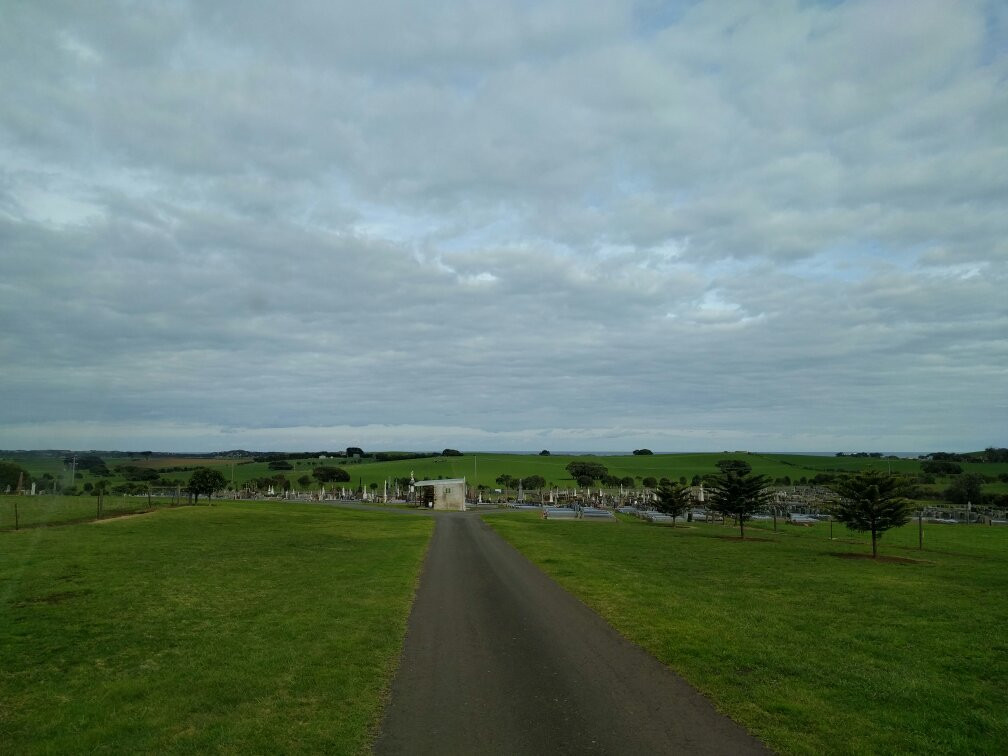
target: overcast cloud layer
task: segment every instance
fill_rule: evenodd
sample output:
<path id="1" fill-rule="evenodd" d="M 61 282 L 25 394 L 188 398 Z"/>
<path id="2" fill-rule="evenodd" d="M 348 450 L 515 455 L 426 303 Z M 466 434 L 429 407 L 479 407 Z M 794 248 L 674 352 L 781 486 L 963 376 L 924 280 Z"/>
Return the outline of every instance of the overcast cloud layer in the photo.
<path id="1" fill-rule="evenodd" d="M 122 448 L 163 450 L 369 448 L 761 450 L 961 450 L 1008 444 L 1008 17 L 1003 2 L 746 2 L 284 3 L 31 2 L 6 2 L 0 12 L 0 448 Z"/>

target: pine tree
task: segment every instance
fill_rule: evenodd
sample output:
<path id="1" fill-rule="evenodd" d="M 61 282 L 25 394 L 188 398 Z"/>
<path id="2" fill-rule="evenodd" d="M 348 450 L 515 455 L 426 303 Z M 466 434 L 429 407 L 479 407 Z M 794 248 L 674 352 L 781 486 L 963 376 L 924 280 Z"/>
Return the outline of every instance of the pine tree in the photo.
<path id="1" fill-rule="evenodd" d="M 909 501 L 905 498 L 909 485 L 905 479 L 880 472 L 870 470 L 840 480 L 833 484 L 833 489 L 840 498 L 833 506 L 832 515 L 851 529 L 861 532 L 871 532 L 873 558 L 877 558 L 877 540 L 888 529 L 906 524 L 910 518 L 908 510 Z"/>
<path id="2" fill-rule="evenodd" d="M 671 515 L 673 519 L 674 528 L 676 519 L 692 506 L 692 494 L 689 487 L 676 483 L 663 483 L 656 491 L 657 497 L 656 508 L 663 513 Z"/>
<path id="3" fill-rule="evenodd" d="M 723 460 L 716 465 L 722 470 L 720 474 L 709 478 L 710 486 L 709 507 L 725 516 L 735 517 L 739 523 L 741 538 L 744 538 L 744 524 L 752 515 L 765 507 L 771 495 L 768 490 L 769 480 L 764 474 L 752 475 L 750 466 L 743 461 L 731 460 Z"/>

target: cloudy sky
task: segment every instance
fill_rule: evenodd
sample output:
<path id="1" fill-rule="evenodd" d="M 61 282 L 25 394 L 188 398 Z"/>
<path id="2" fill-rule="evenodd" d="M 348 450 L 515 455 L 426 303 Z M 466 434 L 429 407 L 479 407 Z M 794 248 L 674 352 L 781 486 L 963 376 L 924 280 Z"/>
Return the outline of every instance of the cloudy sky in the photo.
<path id="1" fill-rule="evenodd" d="M 143 2 L 5 1 L 0 17 L 0 448 L 115 448 L 164 450 L 368 448 L 522 450 L 933 450 L 1008 445 L 1008 14 L 1004 2 L 563 2 Z"/>

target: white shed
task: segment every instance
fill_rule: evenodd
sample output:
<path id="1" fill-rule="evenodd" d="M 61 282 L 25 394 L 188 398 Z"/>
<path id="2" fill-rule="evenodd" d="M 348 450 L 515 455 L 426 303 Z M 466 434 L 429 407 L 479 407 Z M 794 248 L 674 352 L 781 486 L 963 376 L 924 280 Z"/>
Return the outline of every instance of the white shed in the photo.
<path id="1" fill-rule="evenodd" d="M 421 505 L 438 510 L 446 510 L 465 511 L 466 478 L 448 479 L 417 481 L 413 484 L 416 490 L 417 498 Z"/>

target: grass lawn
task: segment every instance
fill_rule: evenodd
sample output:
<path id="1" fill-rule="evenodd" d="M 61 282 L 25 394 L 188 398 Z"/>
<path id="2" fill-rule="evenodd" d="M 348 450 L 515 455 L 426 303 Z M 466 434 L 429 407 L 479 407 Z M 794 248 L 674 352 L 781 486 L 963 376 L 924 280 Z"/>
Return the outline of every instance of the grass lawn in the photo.
<path id="1" fill-rule="evenodd" d="M 0 740 L 6 753 L 73 752 L 315 752 L 356 753 L 366 750 L 402 645 L 409 608 L 433 522 L 427 518 L 341 510 L 323 506 L 230 502 L 208 507 L 183 507 L 101 522 L 0 533 Z"/>
<path id="2" fill-rule="evenodd" d="M 21 528 L 85 521 L 97 519 L 98 498 L 94 496 L 71 496 L 49 495 L 27 496 L 0 495 L 0 530 L 13 530 L 15 526 L 15 507 L 17 511 L 17 524 Z M 147 496 L 104 495 L 102 502 L 101 518 L 117 516 L 171 505 L 171 499 L 152 497 L 149 508 Z"/>
<path id="3" fill-rule="evenodd" d="M 924 561 L 899 563 L 840 557 L 871 553 L 867 538 L 834 525 L 835 541 L 828 540 L 828 524 L 805 529 L 787 525 L 776 535 L 766 527 L 747 527 L 747 542 L 737 541 L 738 528 L 703 524 L 677 529 L 625 520 L 618 525 L 540 520 L 526 512 L 488 515 L 487 521 L 503 536 L 627 636 L 669 665 L 712 699 L 717 706 L 782 753 L 1005 753 L 1008 741 L 1008 528 L 925 526 L 925 551 L 917 551 L 917 522 L 886 534 L 880 542 L 880 554 Z"/>

